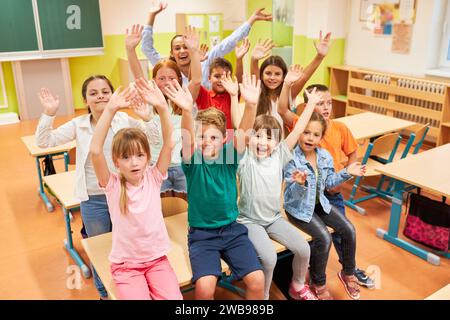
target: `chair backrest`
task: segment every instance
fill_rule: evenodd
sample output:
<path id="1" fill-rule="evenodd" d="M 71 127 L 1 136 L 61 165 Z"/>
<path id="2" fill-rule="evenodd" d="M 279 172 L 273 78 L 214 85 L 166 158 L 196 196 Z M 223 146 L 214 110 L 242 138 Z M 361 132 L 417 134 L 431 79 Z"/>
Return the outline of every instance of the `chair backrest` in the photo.
<path id="1" fill-rule="evenodd" d="M 76 147 L 72 148 L 68 153 L 69 157 L 69 164 L 71 165 L 75 165 L 76 163 Z"/>
<path id="2" fill-rule="evenodd" d="M 415 137 L 413 141 L 412 146 L 414 147 L 413 154 L 419 153 L 418 152 L 422 145 L 429 130 L 429 125 L 427 124 L 422 126 L 415 131 Z"/>
<path id="3" fill-rule="evenodd" d="M 393 150 L 395 154 L 395 152 L 398 146 L 400 135 L 397 133 L 390 133 L 392 134 L 387 134 L 381 137 L 380 137 L 373 141 L 373 146 L 371 154 L 373 156 L 380 156 L 380 155 L 392 153 Z"/>
<path id="4" fill-rule="evenodd" d="M 186 212 L 188 208 L 188 202 L 183 199 L 176 197 L 162 197 L 161 200 L 162 212 L 164 217 L 167 217 L 181 213 Z"/>

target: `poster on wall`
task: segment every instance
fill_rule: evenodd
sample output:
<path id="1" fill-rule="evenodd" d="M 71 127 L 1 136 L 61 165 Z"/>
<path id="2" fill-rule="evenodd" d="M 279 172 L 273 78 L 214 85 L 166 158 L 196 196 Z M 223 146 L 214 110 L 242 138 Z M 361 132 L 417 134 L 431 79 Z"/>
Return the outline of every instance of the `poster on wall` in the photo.
<path id="1" fill-rule="evenodd" d="M 415 0 L 361 0 L 360 13 L 360 21 L 365 22 L 365 27 L 370 30 L 376 35 L 392 36 L 394 24 L 405 23 L 413 24 L 415 19 Z"/>
<path id="2" fill-rule="evenodd" d="M 409 54 L 411 47 L 412 36 L 413 24 L 404 23 L 393 24 L 392 50 L 393 53 L 404 54 Z"/>

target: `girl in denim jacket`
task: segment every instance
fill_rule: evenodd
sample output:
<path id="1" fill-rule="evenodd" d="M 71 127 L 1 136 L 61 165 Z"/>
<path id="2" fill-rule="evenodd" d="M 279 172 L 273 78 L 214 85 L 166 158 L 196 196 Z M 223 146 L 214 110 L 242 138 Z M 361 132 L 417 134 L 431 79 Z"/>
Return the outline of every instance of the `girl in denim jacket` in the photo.
<path id="1" fill-rule="evenodd" d="M 355 265 L 356 238 L 354 226 L 346 217 L 338 213 L 337 209 L 331 206 L 323 192 L 327 189 L 331 189 L 355 176 L 363 176 L 366 168 L 358 162 L 354 163 L 337 173 L 334 171 L 333 158 L 326 150 L 317 147 L 326 130 L 326 120 L 318 113 L 314 112 L 306 128 L 300 137 L 297 147 L 294 152 L 294 157 L 284 170 L 284 176 L 286 183 L 284 194 L 284 208 L 290 221 L 303 231 L 311 235 L 313 239 L 311 243 L 310 270 L 311 288 L 320 300 L 327 300 L 332 298 L 326 286 L 326 268 L 332 239 L 327 227 L 333 228 L 335 232 L 342 236 L 343 256 L 343 270 L 338 273 L 338 278 L 342 281 L 347 292 L 353 299 L 359 299 L 359 286 L 354 275 Z"/>

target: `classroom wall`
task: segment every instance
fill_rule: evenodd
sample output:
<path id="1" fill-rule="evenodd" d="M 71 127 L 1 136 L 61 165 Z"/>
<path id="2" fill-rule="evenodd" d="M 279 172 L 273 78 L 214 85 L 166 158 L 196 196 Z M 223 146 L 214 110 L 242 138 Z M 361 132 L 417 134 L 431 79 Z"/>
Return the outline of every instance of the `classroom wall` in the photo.
<path id="1" fill-rule="evenodd" d="M 392 37 L 380 36 L 374 36 L 370 30 L 363 29 L 365 22 L 359 22 L 360 0 L 351 0 L 350 22 L 345 59 L 345 64 L 388 72 L 406 74 L 418 76 L 423 76 L 429 65 L 429 56 L 431 55 L 432 35 L 433 10 L 437 0 L 417 0 L 416 20 L 413 30 L 413 35 L 410 54 L 397 54 L 391 52 Z"/>
<path id="2" fill-rule="evenodd" d="M 131 1 L 125 0 L 100 0 L 101 15 L 105 46 L 105 56 L 70 58 L 70 65 L 75 109 L 85 108 L 80 93 L 83 81 L 94 72 L 107 75 L 116 87 L 119 83 L 120 76 L 118 65 L 118 59 L 126 56 L 124 45 L 125 30 L 134 23 L 146 24 L 148 17 L 148 9 L 153 1 L 143 0 L 135 0 Z M 239 0 L 224 0 L 220 1 L 214 0 L 193 1 L 179 0 L 168 1 L 168 7 L 156 17 L 154 33 L 155 48 L 159 51 L 162 56 L 169 56 L 170 48 L 170 42 L 176 31 L 176 13 L 222 13 L 224 20 L 224 36 L 231 34 L 234 29 L 245 21 L 245 1 Z M 235 60 L 234 53 L 226 56 L 234 64 Z M 140 49 L 137 49 L 139 57 L 145 58 Z"/>

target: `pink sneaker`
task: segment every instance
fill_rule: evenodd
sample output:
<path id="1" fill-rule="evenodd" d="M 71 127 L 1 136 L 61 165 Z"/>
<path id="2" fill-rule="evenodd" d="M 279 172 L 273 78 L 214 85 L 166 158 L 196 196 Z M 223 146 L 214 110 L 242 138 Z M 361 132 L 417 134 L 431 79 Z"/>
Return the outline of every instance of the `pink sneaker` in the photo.
<path id="1" fill-rule="evenodd" d="M 310 289 L 308 285 L 306 285 L 299 291 L 295 291 L 292 285 L 293 284 L 291 284 L 288 292 L 291 298 L 297 300 L 318 300 L 318 299 Z"/>

